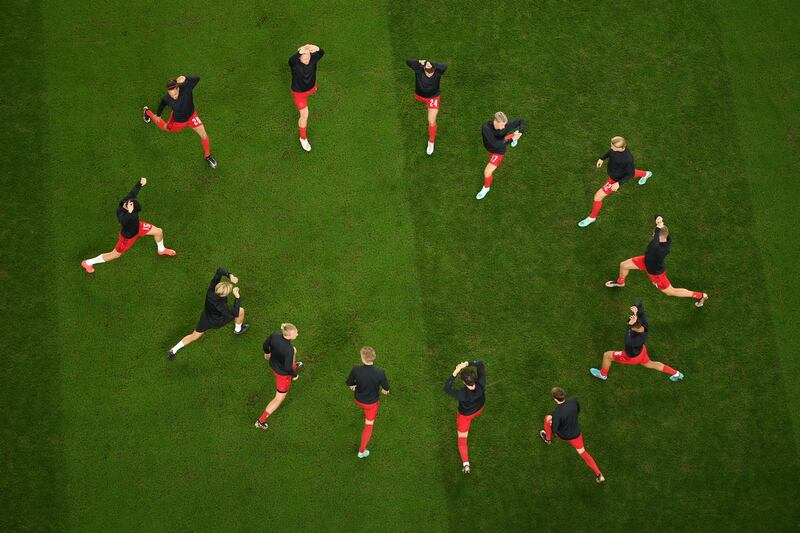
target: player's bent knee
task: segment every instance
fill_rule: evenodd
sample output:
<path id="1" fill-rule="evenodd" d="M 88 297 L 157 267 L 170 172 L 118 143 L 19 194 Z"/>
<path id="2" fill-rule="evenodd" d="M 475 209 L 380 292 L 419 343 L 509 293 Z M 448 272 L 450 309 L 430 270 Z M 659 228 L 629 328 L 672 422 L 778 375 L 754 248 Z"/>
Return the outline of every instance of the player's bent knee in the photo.
<path id="1" fill-rule="evenodd" d="M 576 449 L 577 453 L 579 454 L 583 454 L 585 452 L 585 448 L 581 447 L 583 448 L 580 448 Z"/>
<path id="2" fill-rule="evenodd" d="M 374 425 L 374 419 L 372 420 L 365 419 L 365 424 L 368 425 Z"/>

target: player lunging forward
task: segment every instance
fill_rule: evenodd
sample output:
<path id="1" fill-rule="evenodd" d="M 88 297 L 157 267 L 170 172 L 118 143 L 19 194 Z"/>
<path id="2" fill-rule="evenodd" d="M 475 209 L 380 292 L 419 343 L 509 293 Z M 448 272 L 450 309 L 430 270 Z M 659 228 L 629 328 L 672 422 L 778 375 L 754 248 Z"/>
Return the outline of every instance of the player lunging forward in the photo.
<path id="1" fill-rule="evenodd" d="M 640 365 L 663 372 L 669 375 L 669 379 L 674 382 L 683 380 L 684 374 L 660 362 L 650 360 L 645 343 L 649 335 L 649 323 L 642 302 L 638 300 L 630 309 L 632 313 L 628 320 L 624 344 L 624 351 L 607 351 L 603 354 L 602 369 L 590 368 L 590 374 L 604 381 L 606 380 L 612 361 L 622 364 L 635 365 Z"/>
<path id="2" fill-rule="evenodd" d="M 159 104 L 157 112 L 153 113 L 146 105 L 143 109 L 143 119 L 145 123 L 153 122 L 162 130 L 172 132 L 179 132 L 188 126 L 200 136 L 205 158 L 212 169 L 216 168 L 218 164 L 210 152 L 210 140 L 203 124 L 194 107 L 192 90 L 200 80 L 200 77 L 182 76 L 167 82 L 167 95 L 163 96 Z M 165 107 L 170 107 L 173 111 L 166 122 L 160 117 Z"/>
<path id="3" fill-rule="evenodd" d="M 462 463 L 462 471 L 468 475 L 471 471 L 468 453 L 468 447 L 467 440 L 472 421 L 482 413 L 485 405 L 486 374 L 484 362 L 479 360 L 461 362 L 456 366 L 452 374 L 445 383 L 444 391 L 458 401 L 457 416 L 457 444 Z M 458 376 L 465 386 L 456 390 L 453 386 L 454 382 Z M 469 366 L 473 366 L 477 369 L 477 373 L 473 369 Z"/>
<path id="4" fill-rule="evenodd" d="M 515 146 L 525 129 L 525 120 L 517 119 L 509 121 L 504 112 L 496 112 L 493 119 L 483 124 L 482 129 L 482 135 L 484 146 L 489 154 L 489 161 L 484 171 L 484 183 L 482 188 L 475 197 L 479 200 L 483 199 L 490 190 L 493 179 L 493 173 L 500 165 L 506 152 L 508 143 Z"/>
<path id="5" fill-rule="evenodd" d="M 555 386 L 551 391 L 553 401 L 557 404 L 555 410 L 544 418 L 544 428 L 538 433 L 547 446 L 551 444 L 552 434 L 554 433 L 561 439 L 569 442 L 587 465 L 595 474 L 597 483 L 603 483 L 605 479 L 592 456 L 585 449 L 578 418 L 580 407 L 576 398 L 572 397 L 567 398 L 564 389 Z"/>
<path id="6" fill-rule="evenodd" d="M 657 215 L 655 220 L 656 226 L 653 232 L 653 237 L 646 250 L 645 255 L 633 257 L 620 263 L 619 275 L 617 279 L 608 281 L 604 284 L 609 288 L 624 287 L 626 278 L 631 270 L 645 270 L 652 283 L 665 295 L 686 298 L 690 297 L 694 298 L 696 307 L 702 307 L 708 298 L 708 294 L 683 288 L 676 288 L 672 286 L 665 272 L 665 259 L 671 248 L 671 239 L 668 228 L 664 224 L 663 217 Z"/>
<path id="7" fill-rule="evenodd" d="M 283 402 L 291 387 L 292 381 L 296 381 L 299 376 L 297 372 L 301 368 L 303 363 L 296 360 L 297 349 L 290 342 L 297 338 L 298 332 L 297 327 L 290 323 L 285 323 L 281 325 L 281 331 L 273 333 L 263 343 L 264 358 L 268 361 L 276 381 L 276 395 L 268 404 L 260 417 L 255 423 L 255 427 L 263 430 L 270 429 L 267 420 Z"/>
<path id="8" fill-rule="evenodd" d="M 137 201 L 137 196 L 142 187 L 146 185 L 147 179 L 143 177 L 135 184 L 133 188 L 119 203 L 116 213 L 117 218 L 121 226 L 117 243 L 112 251 L 100 255 L 96 257 L 84 260 L 80 265 L 89 273 L 93 273 L 95 270 L 93 265 L 112 261 L 122 256 L 127 250 L 131 248 L 138 238 L 145 235 L 153 236 L 156 242 L 159 255 L 174 256 L 176 252 L 165 247 L 162 229 L 139 219 L 139 215 L 142 205 Z"/>
<path id="9" fill-rule="evenodd" d="M 447 68 L 447 64 L 437 63 L 422 59 L 419 60 L 409 59 L 405 62 L 415 73 L 415 99 L 425 103 L 427 107 L 428 131 L 429 136 L 426 151 L 427 155 L 431 155 L 434 151 L 434 146 L 437 129 L 437 117 L 440 107 L 440 80 Z"/>
<path id="10" fill-rule="evenodd" d="M 193 332 L 182 338 L 168 353 L 169 360 L 173 360 L 179 350 L 203 336 L 208 329 L 218 329 L 234 321 L 234 334 L 238 335 L 246 332 L 249 328 L 249 324 L 244 323 L 245 311 L 240 305 L 241 301 L 239 287 L 233 286 L 239 282 L 239 278 L 220 267 L 217 270 L 208 287 L 203 310 L 197 325 Z M 229 308 L 227 301 L 230 294 L 234 296 L 233 306 Z M 223 281 L 221 277 L 228 277 L 230 281 Z"/>
<path id="11" fill-rule="evenodd" d="M 307 138 L 307 126 L 309 114 L 308 103 L 308 97 L 317 91 L 316 76 L 317 64 L 325 52 L 318 46 L 311 44 L 306 44 L 298 49 L 298 51 L 289 58 L 288 63 L 292 74 L 291 91 L 293 100 L 299 112 L 298 126 L 301 146 L 307 152 L 311 151 L 311 146 Z"/>
<path id="12" fill-rule="evenodd" d="M 355 403 L 364 410 L 365 424 L 361 434 L 361 441 L 357 455 L 359 459 L 366 458 L 370 453 L 367 447 L 372 435 L 375 420 L 378 412 L 380 401 L 380 394 L 389 395 L 389 383 L 384 370 L 373 365 L 377 355 L 373 347 L 366 346 L 361 349 L 360 354 L 362 365 L 354 366 L 351 370 L 346 382 L 347 386 L 355 392 Z"/>

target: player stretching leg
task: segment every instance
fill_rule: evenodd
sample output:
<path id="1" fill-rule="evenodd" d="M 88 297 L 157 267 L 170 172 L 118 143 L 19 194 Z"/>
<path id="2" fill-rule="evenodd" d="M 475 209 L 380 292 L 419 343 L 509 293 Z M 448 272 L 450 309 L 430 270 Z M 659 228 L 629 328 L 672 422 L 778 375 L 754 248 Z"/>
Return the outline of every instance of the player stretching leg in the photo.
<path id="1" fill-rule="evenodd" d="M 205 158 L 212 168 L 216 168 L 218 164 L 210 152 L 210 141 L 202 121 L 195 111 L 192 92 L 196 84 L 200 81 L 200 77 L 181 76 L 167 82 L 167 95 L 163 96 L 159 104 L 157 113 L 153 113 L 146 105 L 143 109 L 143 119 L 145 123 L 153 122 L 162 130 L 172 132 L 179 132 L 188 126 L 200 136 Z M 167 105 L 172 111 L 169 120 L 165 122 L 160 116 Z"/>
<path id="2" fill-rule="evenodd" d="M 645 270 L 652 283 L 665 295 L 686 298 L 690 297 L 694 298 L 696 307 L 702 307 L 708 298 L 708 294 L 702 292 L 673 287 L 666 274 L 664 265 L 666 256 L 670 253 L 671 243 L 671 238 L 661 216 L 656 216 L 656 226 L 653 232 L 653 237 L 646 250 L 645 255 L 631 258 L 620 263 L 619 275 L 617 279 L 608 281 L 604 284 L 609 288 L 624 287 L 626 278 L 631 270 Z"/>
<path id="3" fill-rule="evenodd" d="M 462 463 L 462 471 L 466 474 L 471 473 L 467 442 L 469 430 L 473 419 L 480 415 L 483 411 L 485 400 L 486 376 L 484 363 L 480 360 L 460 362 L 446 382 L 444 389 L 447 394 L 458 400 L 457 419 L 457 444 Z M 460 376 L 465 388 L 453 389 L 454 380 Z M 466 368 L 471 365 L 477 369 L 477 373 L 471 368 Z"/>
<path id="4" fill-rule="evenodd" d="M 621 364 L 639 365 L 666 373 L 671 381 L 675 382 L 684 379 L 684 374 L 660 362 L 650 360 L 645 343 L 649 334 L 649 323 L 642 302 L 638 300 L 630 309 L 632 313 L 628 320 L 623 351 L 607 351 L 603 354 L 602 369 L 591 368 L 589 373 L 605 382 L 613 360 Z"/>
<path id="5" fill-rule="evenodd" d="M 142 177 L 133 188 L 119 203 L 116 214 L 121 227 L 117 243 L 112 251 L 105 253 L 93 258 L 82 261 L 81 265 L 89 274 L 95 271 L 93 265 L 108 262 L 119 258 L 132 246 L 139 237 L 150 234 L 155 239 L 159 255 L 174 256 L 176 252 L 165 247 L 164 242 L 163 230 L 147 222 L 138 220 L 141 209 L 141 205 L 136 198 L 142 187 L 146 185 L 147 179 Z"/>
<path id="6" fill-rule="evenodd" d="M 493 172 L 500 166 L 509 143 L 513 143 L 520 138 L 525 128 L 525 121 L 521 119 L 509 121 L 504 112 L 497 112 L 492 120 L 486 122 L 482 127 L 482 134 L 484 146 L 490 157 L 489 161 L 484 171 L 484 185 L 475 198 L 479 200 L 483 199 L 489 191 L 493 180 Z"/>
<path id="7" fill-rule="evenodd" d="M 379 400 L 380 394 L 389 395 L 389 383 L 384 370 L 373 365 L 376 358 L 376 352 L 372 347 L 366 346 L 360 350 L 362 365 L 353 367 L 346 381 L 347 386 L 355 392 L 355 403 L 363 409 L 365 417 L 365 425 L 362 431 L 360 445 L 357 455 L 359 459 L 366 458 L 370 453 L 367 447 L 371 437 L 380 402 Z"/>
<path id="8" fill-rule="evenodd" d="M 302 366 L 302 362 L 296 360 L 297 349 L 290 342 L 298 337 L 298 330 L 293 324 L 285 323 L 281 325 L 281 332 L 275 332 L 268 337 L 263 344 L 264 357 L 268 362 L 276 380 L 276 395 L 268 404 L 260 417 L 255 423 L 255 427 L 263 430 L 270 429 L 267 420 L 283 402 L 291 387 L 292 382 L 298 379 L 298 371 Z"/>
<path id="9" fill-rule="evenodd" d="M 569 442 L 588 466 L 595 474 L 597 483 L 603 483 L 605 479 L 592 456 L 585 449 L 578 419 L 580 407 L 575 397 L 567 398 L 564 389 L 555 386 L 551 391 L 553 400 L 557 405 L 551 415 L 546 415 L 544 419 L 544 429 L 538 433 L 545 444 L 550 445 L 553 431 L 561 439 Z"/>
<path id="10" fill-rule="evenodd" d="M 291 91 L 293 100 L 299 112 L 298 126 L 300 135 L 300 144 L 305 151 L 311 151 L 311 146 L 307 138 L 307 126 L 309 114 L 307 99 L 309 95 L 313 94 L 317 91 L 316 76 L 317 64 L 324 54 L 324 50 L 314 44 L 306 44 L 298 49 L 296 53 L 289 58 L 288 63 L 292 74 Z"/>
<path id="11" fill-rule="evenodd" d="M 437 123 L 436 121 L 440 106 L 440 80 L 447 68 L 447 64 L 436 63 L 426 60 L 417 60 L 409 59 L 405 62 L 415 73 L 415 95 L 416 100 L 426 103 L 427 109 L 428 129 L 429 137 L 426 151 L 427 155 L 431 155 L 434 150 L 434 144 L 437 131 Z"/>
<path id="12" fill-rule="evenodd" d="M 596 163 L 596 168 L 601 168 L 604 161 L 608 159 L 608 175 L 607 182 L 595 193 L 593 207 L 589 216 L 579 222 L 579 227 L 586 227 L 595 221 L 601 209 L 604 198 L 617 190 L 634 176 L 639 177 L 639 185 L 644 185 L 652 175 L 651 171 L 639 170 L 635 168 L 633 155 L 627 148 L 626 140 L 622 137 L 616 136 L 611 139 L 611 147 Z"/>
<path id="13" fill-rule="evenodd" d="M 208 329 L 219 329 L 234 320 L 234 334 L 238 335 L 246 332 L 249 328 L 249 324 L 244 323 L 245 311 L 240 305 L 240 294 L 239 287 L 233 287 L 239 281 L 238 277 L 219 267 L 208 287 L 204 307 L 198 323 L 193 332 L 182 338 L 168 353 L 169 360 L 173 360 L 176 354 L 180 349 L 202 337 Z M 231 293 L 235 297 L 233 307 L 228 308 L 227 299 Z M 230 281 L 222 281 L 221 277 L 228 277 Z"/>

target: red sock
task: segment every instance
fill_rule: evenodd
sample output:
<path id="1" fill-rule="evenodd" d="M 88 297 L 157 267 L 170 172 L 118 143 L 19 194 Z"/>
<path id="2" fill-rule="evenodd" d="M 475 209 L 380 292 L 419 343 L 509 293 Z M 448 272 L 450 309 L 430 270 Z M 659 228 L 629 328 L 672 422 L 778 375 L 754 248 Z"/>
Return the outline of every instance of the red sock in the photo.
<path id="1" fill-rule="evenodd" d="M 487 177 L 485 177 L 484 182 L 484 187 L 487 188 L 491 187 L 491 185 L 493 181 L 493 176 L 491 175 Z"/>
<path id="2" fill-rule="evenodd" d="M 602 370 L 601 368 L 601 375 L 603 376 L 607 376 L 609 371 L 609 369 L 607 369 L 603 368 Z"/>
<path id="3" fill-rule="evenodd" d="M 589 216 L 591 218 L 597 218 L 597 216 L 601 210 L 602 208 L 602 200 L 600 201 L 594 201 L 592 210 Z"/>
<path id="4" fill-rule="evenodd" d="M 620 276 L 617 280 L 617 284 L 622 285 L 626 284 L 625 283 L 625 279 L 621 277 Z"/>
<path id="5" fill-rule="evenodd" d="M 149 109 L 145 112 L 157 126 L 161 129 L 166 131 L 166 124 L 164 120 L 156 115 L 150 110 Z"/>
<path id="6" fill-rule="evenodd" d="M 201 143 L 203 147 L 204 153 L 204 157 L 208 157 L 210 154 L 210 139 L 208 138 L 201 138 Z"/>
<path id="7" fill-rule="evenodd" d="M 671 367 L 667 365 L 663 365 L 663 367 L 661 371 L 670 375 L 674 375 L 678 372 L 676 370 Z"/>
<path id="8" fill-rule="evenodd" d="M 429 142 L 433 143 L 435 139 L 437 131 L 437 126 L 435 123 L 434 125 L 430 125 L 428 126 L 429 136 Z"/>
<path id="9" fill-rule="evenodd" d="M 267 419 L 271 416 L 271 415 L 272 414 L 265 410 L 259 418 L 259 422 L 264 423 L 265 423 Z"/>
<path id="10" fill-rule="evenodd" d="M 361 435 L 361 442 L 359 452 L 364 452 L 371 438 L 374 424 L 365 424 L 364 428 Z"/>
<path id="11" fill-rule="evenodd" d="M 547 420 L 545 417 L 544 426 L 545 436 L 548 441 L 551 440 L 552 436 L 552 422 Z"/>
<path id="12" fill-rule="evenodd" d="M 457 442 L 458 440 L 458 447 L 461 458 L 463 463 L 469 462 L 468 456 L 467 437 L 458 437 Z"/>
<path id="13" fill-rule="evenodd" d="M 300 127 L 299 130 L 300 134 L 300 138 L 304 140 L 307 140 L 307 128 L 305 127 Z"/>
<path id="14" fill-rule="evenodd" d="M 644 177 L 647 173 L 647 171 L 639 170 L 640 169 L 635 169 L 634 177 Z"/>
<path id="15" fill-rule="evenodd" d="M 601 473 L 596 463 L 590 454 L 586 451 L 579 455 L 589 467 L 594 471 L 596 475 L 600 475 Z"/>
<path id="16" fill-rule="evenodd" d="M 703 298 L 703 294 L 704 293 L 700 292 L 693 291 L 692 296 L 694 298 L 699 300 Z"/>

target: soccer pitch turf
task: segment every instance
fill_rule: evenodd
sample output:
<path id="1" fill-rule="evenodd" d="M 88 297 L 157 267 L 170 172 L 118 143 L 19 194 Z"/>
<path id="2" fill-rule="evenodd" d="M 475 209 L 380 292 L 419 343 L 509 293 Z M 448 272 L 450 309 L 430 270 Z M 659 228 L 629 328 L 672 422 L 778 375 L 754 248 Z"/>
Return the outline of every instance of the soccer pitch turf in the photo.
<path id="1" fill-rule="evenodd" d="M 481 531 L 790 531 L 800 524 L 798 359 L 793 348 L 800 297 L 796 216 L 800 143 L 800 13 L 793 2 L 642 3 L 425 1 L 381 2 L 42 2 L 9 0 L 0 23 L 2 138 L 2 323 L 0 529 L 103 531 L 432 531 L 470 529 Z M 621 260 L 644 252 L 654 213 L 663 213 L 675 241 L 666 265 L 674 285 L 701 289 L 712 296 L 703 309 L 659 294 L 639 271 L 618 292 L 603 288 Z M 168 363 L 165 351 L 193 328 L 207 284 L 218 265 L 238 275 L 251 332 L 236 338 L 226 329 L 210 333 Z M 141 122 L 141 105 L 156 106 L 166 80 L 183 73 L 202 77 L 193 95 L 220 167 L 210 170 L 194 133 L 167 134 Z M 89 277 L 79 261 L 111 248 L 118 230 L 113 208 L 140 175 L 150 180 L 140 195 L 144 219 L 162 227 L 176 258 L 159 258 L 149 237 Z M 476 356 L 487 361 L 487 408 L 470 429 L 471 476 L 462 475 L 456 445 L 454 403 L 441 389 L 456 362 Z M 605 384 L 588 375 L 606 349 L 620 349 L 629 305 L 640 296 L 649 308 L 651 355 L 686 373 L 680 384 L 655 371 L 615 365 Z M 374 346 L 393 386 L 377 419 L 368 460 L 355 459 L 363 418 L 343 381 L 365 343 Z M 299 325 L 297 348 L 307 368 L 264 433 L 252 424 L 274 393 L 274 380 L 262 358 L 261 342 L 285 320 Z M 608 479 L 602 486 L 565 442 L 545 447 L 536 436 L 555 384 L 580 399 L 584 441 Z M 578 229 L 606 173 L 593 167 L 612 135 L 625 135 L 639 167 L 655 171 L 645 188 L 630 184 L 608 199 L 596 224 Z M 310 109 L 311 154 L 299 147 L 286 59 L 308 41 L 326 49 Z M 491 194 L 476 202 L 486 158 L 478 128 L 497 110 L 528 120 L 528 131 L 497 171 Z M 446 62 L 436 152 L 426 157 L 425 107 L 413 99 L 413 76 L 403 60 L 420 57 Z"/>

